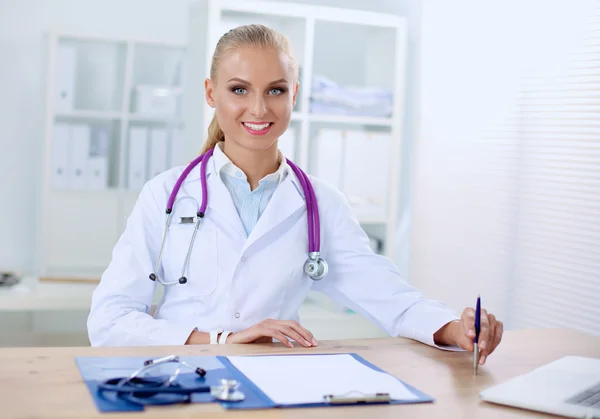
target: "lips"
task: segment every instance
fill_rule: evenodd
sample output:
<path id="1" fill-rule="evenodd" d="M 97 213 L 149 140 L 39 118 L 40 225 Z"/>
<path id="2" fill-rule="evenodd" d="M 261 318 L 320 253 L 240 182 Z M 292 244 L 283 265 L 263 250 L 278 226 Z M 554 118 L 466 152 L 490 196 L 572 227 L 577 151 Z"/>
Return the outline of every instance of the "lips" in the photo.
<path id="1" fill-rule="evenodd" d="M 273 123 L 269 122 L 243 122 L 242 124 L 246 131 L 253 135 L 264 135 L 269 132 Z"/>

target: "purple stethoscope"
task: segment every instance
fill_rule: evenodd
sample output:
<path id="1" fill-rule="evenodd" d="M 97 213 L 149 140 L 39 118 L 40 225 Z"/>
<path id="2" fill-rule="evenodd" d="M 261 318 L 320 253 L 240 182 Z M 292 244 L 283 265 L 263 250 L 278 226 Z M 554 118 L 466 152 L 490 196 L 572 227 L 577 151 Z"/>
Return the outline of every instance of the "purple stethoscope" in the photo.
<path id="1" fill-rule="evenodd" d="M 199 156 L 188 165 L 177 180 L 167 203 L 165 227 L 161 246 L 154 272 L 149 275 L 150 280 L 159 282 L 164 285 L 186 284 L 187 280 L 185 275 L 198 229 L 201 221 L 204 217 L 207 206 L 207 198 L 206 167 L 208 162 L 214 151 L 213 147 L 204 154 Z M 202 202 L 198 210 L 194 229 L 180 277 L 177 281 L 165 282 L 157 274 L 161 261 L 173 207 L 176 197 L 184 180 L 188 174 L 200 163 L 202 196 Z M 320 257 L 320 222 L 317 202 L 313 187 L 306 174 L 286 157 L 286 161 L 299 179 L 306 201 L 308 225 L 308 258 L 304 265 L 304 272 L 315 281 L 323 279 L 328 274 L 328 263 Z"/>

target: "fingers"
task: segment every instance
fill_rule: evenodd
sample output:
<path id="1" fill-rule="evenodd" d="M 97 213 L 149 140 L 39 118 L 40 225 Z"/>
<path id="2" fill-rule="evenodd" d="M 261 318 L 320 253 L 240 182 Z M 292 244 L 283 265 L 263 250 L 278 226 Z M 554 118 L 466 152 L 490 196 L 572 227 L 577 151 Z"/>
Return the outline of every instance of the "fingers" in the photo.
<path id="1" fill-rule="evenodd" d="M 491 352 L 490 350 L 493 345 L 494 337 L 495 333 L 496 319 L 494 315 L 486 313 L 488 324 L 487 335 L 484 340 L 480 340 L 483 345 L 481 347 L 481 352 L 479 361 L 480 365 L 484 364 L 487 357 Z M 483 320 L 483 311 L 482 313 L 482 322 Z"/>
<path id="2" fill-rule="evenodd" d="M 291 326 L 287 324 L 283 324 L 279 327 L 279 331 L 285 335 L 289 337 L 303 346 L 308 347 L 312 346 L 312 343 L 307 340 Z"/>
<path id="3" fill-rule="evenodd" d="M 481 309 L 480 328 L 480 333 L 478 341 L 478 345 L 483 354 L 486 355 L 490 342 L 490 320 L 487 312 L 485 309 Z"/>
<path id="4" fill-rule="evenodd" d="M 463 331 L 463 335 L 459 337 L 461 343 L 460 345 L 462 348 L 471 352 L 474 350 L 473 341 L 475 334 L 474 320 L 475 316 L 475 310 L 472 308 L 466 308 L 463 312 L 461 319 L 461 330 Z"/>
<path id="5" fill-rule="evenodd" d="M 312 333 L 303 327 L 296 321 L 285 321 L 270 319 L 266 319 L 253 327 L 254 331 L 257 336 L 253 339 L 257 339 L 263 336 L 269 336 L 278 340 L 288 347 L 293 347 L 293 345 L 290 341 L 290 338 L 305 347 L 317 346 L 317 342 Z"/>
<path id="6" fill-rule="evenodd" d="M 306 346 L 316 346 L 319 344 L 318 343 L 311 332 L 305 328 L 301 326 L 298 322 L 292 321 L 291 321 L 287 324 L 300 335 L 301 335 L 304 340 L 306 344 Z"/>
<path id="7" fill-rule="evenodd" d="M 293 345 L 287 337 L 280 331 L 274 328 L 272 329 L 267 329 L 266 332 L 268 333 L 274 338 L 278 340 L 288 347 L 293 348 Z"/>

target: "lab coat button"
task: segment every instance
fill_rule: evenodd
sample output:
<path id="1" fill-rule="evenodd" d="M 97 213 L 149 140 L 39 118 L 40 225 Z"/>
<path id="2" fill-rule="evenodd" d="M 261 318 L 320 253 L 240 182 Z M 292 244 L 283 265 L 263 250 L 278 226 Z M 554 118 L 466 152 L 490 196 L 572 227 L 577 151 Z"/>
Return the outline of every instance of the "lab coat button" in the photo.
<path id="1" fill-rule="evenodd" d="M 242 257 L 241 260 L 243 262 L 247 261 L 246 260 L 246 257 Z"/>
<path id="2" fill-rule="evenodd" d="M 235 315 L 236 318 L 239 318 L 240 317 L 240 313 L 238 312 L 236 312 Z"/>

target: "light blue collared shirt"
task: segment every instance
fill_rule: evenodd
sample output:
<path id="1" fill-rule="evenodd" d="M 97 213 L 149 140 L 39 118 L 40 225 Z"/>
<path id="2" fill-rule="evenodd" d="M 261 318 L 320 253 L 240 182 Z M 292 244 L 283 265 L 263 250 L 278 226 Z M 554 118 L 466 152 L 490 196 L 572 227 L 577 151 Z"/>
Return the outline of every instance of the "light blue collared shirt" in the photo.
<path id="1" fill-rule="evenodd" d="M 219 174 L 221 179 L 229 191 L 246 233 L 248 237 L 265 209 L 277 187 L 285 178 L 288 172 L 289 167 L 285 159 L 279 151 L 281 163 L 277 171 L 264 177 L 260 180 L 257 188 L 253 191 L 250 190 L 250 185 L 244 172 L 236 166 L 231 161 L 223 152 L 221 148 L 222 143 L 218 143 L 215 147 L 213 155 L 216 169 Z"/>

